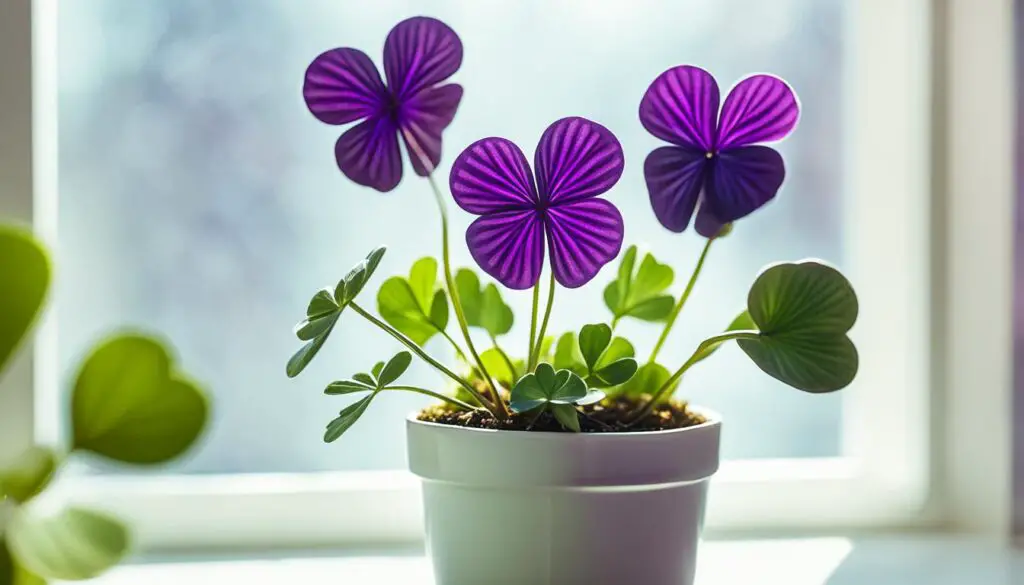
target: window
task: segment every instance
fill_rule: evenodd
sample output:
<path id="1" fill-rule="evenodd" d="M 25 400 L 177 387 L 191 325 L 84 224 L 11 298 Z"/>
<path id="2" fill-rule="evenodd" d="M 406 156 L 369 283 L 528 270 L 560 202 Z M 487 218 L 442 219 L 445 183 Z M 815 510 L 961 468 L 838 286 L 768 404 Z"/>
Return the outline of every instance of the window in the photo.
<path id="1" fill-rule="evenodd" d="M 183 361 L 214 392 L 216 415 L 206 441 L 190 458 L 153 476 L 137 477 L 118 469 L 89 467 L 77 481 L 105 504 L 139 520 L 144 543 L 167 547 L 360 540 L 415 539 L 419 520 L 415 485 L 404 473 L 404 416 L 422 403 L 399 395 L 376 402 L 361 423 L 337 445 L 320 444 L 321 429 L 340 404 L 320 392 L 327 382 L 359 370 L 394 349 L 391 341 L 352 318 L 301 378 L 286 380 L 283 365 L 297 344 L 290 332 L 312 290 L 331 282 L 376 243 L 390 245 L 380 274 L 404 273 L 415 258 L 437 252 L 438 226 L 411 220 L 436 214 L 425 183 L 410 176 L 390 195 L 352 186 L 334 167 L 331 149 L 337 133 L 309 117 L 300 96 L 301 72 L 316 53 L 339 44 L 361 47 L 376 61 L 387 29 L 411 12 L 401 3 L 286 2 L 281 0 L 170 1 L 82 0 L 62 3 L 51 18 L 56 28 L 59 168 L 58 247 L 60 273 L 54 315 L 36 361 L 52 359 L 65 376 L 89 342 L 106 329 L 125 323 L 155 328 L 175 342 Z M 655 143 L 638 124 L 635 109 L 649 81 L 669 66 L 690 61 L 710 68 L 724 86 L 752 71 L 772 71 L 791 81 L 805 102 L 801 126 L 782 146 L 790 172 L 780 197 L 712 250 L 707 269 L 663 356 L 681 361 L 702 337 L 729 322 L 761 265 L 815 255 L 840 265 L 859 289 L 863 315 L 854 333 L 863 354 L 860 379 L 844 394 L 811 397 L 773 383 L 732 347 L 693 371 L 680 392 L 726 415 L 725 457 L 708 518 L 713 527 L 878 523 L 908 517 L 926 494 L 927 306 L 920 306 L 927 283 L 928 78 L 926 2 L 907 2 L 895 11 L 885 2 L 643 0 L 642 6 L 610 0 L 564 0 L 493 5 L 465 0 L 438 0 L 426 11 L 451 23 L 466 43 L 466 59 L 455 79 L 468 89 L 460 112 L 446 136 L 443 173 L 463 146 L 483 135 L 502 135 L 532 145 L 548 122 L 573 113 L 599 120 L 619 135 L 627 155 L 626 173 L 609 197 L 624 211 L 627 243 L 645 244 L 676 269 L 676 291 L 688 276 L 702 243 L 691 233 L 676 236 L 661 229 L 651 213 L 642 179 L 642 159 Z M 601 309 L 600 284 L 612 278 L 608 268 L 587 289 L 559 292 L 553 331 L 567 330 Z M 38 405 L 43 430 L 56 426 L 56 383 Z M 520 319 L 512 338 L 521 338 L 530 294 L 508 294 Z M 649 348 L 658 329 L 636 323 L 627 332 Z M 455 244 L 471 218 L 455 209 Z M 275 517 L 303 530 L 273 536 Z M 425 386 L 440 381 L 422 367 L 413 371 Z M 456 244 L 455 265 L 471 265 L 467 252 Z M 214 534 L 200 528 L 213 519 L 222 528 Z M 877 76 L 893 82 L 883 88 L 866 81 Z"/>

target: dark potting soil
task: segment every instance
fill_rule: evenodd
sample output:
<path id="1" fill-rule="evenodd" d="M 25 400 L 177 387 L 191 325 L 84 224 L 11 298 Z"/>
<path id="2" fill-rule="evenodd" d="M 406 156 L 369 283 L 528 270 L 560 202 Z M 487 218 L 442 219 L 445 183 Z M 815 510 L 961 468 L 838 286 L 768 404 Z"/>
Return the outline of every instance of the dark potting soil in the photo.
<path id="1" fill-rule="evenodd" d="M 581 431 L 586 433 L 659 431 L 683 428 L 700 424 L 707 421 L 704 417 L 689 410 L 686 403 L 675 401 L 660 404 L 642 419 L 628 426 L 626 422 L 641 403 L 638 399 L 627 397 L 607 398 L 599 403 L 579 407 Z M 456 426 L 488 429 L 548 432 L 570 432 L 563 428 L 550 412 L 546 412 L 534 421 L 535 413 L 515 414 L 505 420 L 499 421 L 486 411 L 468 411 L 457 410 L 447 405 L 437 405 L 426 408 L 419 413 L 418 420 Z"/>

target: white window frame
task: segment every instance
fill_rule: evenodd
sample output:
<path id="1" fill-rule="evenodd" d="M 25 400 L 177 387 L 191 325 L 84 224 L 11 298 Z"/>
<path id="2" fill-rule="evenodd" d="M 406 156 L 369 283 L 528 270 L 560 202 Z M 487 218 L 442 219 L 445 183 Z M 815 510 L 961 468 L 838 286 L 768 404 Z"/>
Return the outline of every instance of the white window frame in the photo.
<path id="1" fill-rule="evenodd" d="M 850 96 L 845 121 L 848 136 L 844 201 L 846 268 L 860 295 L 861 315 L 854 333 L 862 358 L 857 386 L 844 396 L 844 458 L 726 462 L 714 481 L 707 519 L 712 533 L 739 530 L 876 528 L 952 525 L 998 535 L 1008 533 L 1010 448 L 1010 297 L 1013 178 L 1010 156 L 1012 139 L 1011 0 L 860 0 L 848 3 L 845 95 Z M 422 541 L 419 487 L 407 472 L 72 478 L 61 484 L 74 499 L 107 508 L 133 521 L 141 548 L 151 551 L 416 543 Z M 6 0 L 0 26 L 0 215 L 30 221 L 45 242 L 56 242 L 57 193 L 56 62 L 56 0 Z M 51 307 L 35 341 L 0 384 L 0 455 L 34 440 L 57 441 L 56 313 Z"/>

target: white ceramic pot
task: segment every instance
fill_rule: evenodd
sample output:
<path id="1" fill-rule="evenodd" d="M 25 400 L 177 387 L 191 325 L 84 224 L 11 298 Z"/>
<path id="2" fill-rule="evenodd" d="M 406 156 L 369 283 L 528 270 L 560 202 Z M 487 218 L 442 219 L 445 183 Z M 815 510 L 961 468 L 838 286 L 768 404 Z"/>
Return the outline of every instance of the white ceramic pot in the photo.
<path id="1" fill-rule="evenodd" d="M 709 422 L 683 429 L 654 432 L 587 434 L 492 431 L 426 423 L 410 418 L 407 423 L 410 469 L 423 480 L 427 548 L 432 561 L 437 585 L 692 585 L 709 479 L 718 469 L 721 421 L 717 414 L 701 410 Z"/>

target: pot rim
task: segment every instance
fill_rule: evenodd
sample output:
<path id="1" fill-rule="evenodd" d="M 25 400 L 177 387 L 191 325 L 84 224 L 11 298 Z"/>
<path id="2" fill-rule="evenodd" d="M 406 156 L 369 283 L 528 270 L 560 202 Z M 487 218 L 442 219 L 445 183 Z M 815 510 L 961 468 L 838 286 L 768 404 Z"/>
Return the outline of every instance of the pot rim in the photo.
<path id="1" fill-rule="evenodd" d="M 647 437 L 680 434 L 690 431 L 695 432 L 699 430 L 722 424 L 722 416 L 716 411 L 704 407 L 688 405 L 688 409 L 706 417 L 706 422 L 682 428 L 650 431 L 605 432 L 574 433 L 570 432 L 536 431 L 528 431 L 497 429 L 487 429 L 454 425 L 418 420 L 418 411 L 411 412 L 406 418 L 408 423 L 429 427 L 444 429 L 450 432 L 469 432 L 493 435 L 509 435 L 520 434 L 524 436 L 543 437 L 547 439 L 571 441 L 576 440 L 610 440 L 614 438 Z"/>

